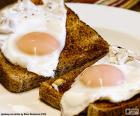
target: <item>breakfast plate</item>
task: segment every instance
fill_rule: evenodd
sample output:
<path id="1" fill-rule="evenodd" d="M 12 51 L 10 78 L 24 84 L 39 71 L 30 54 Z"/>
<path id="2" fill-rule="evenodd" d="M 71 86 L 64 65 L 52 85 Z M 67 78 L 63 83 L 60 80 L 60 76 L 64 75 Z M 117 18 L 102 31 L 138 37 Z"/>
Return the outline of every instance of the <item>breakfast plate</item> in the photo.
<path id="1" fill-rule="evenodd" d="M 137 53 L 139 53 L 140 48 L 139 43 L 140 45 L 140 22 L 139 24 L 140 18 L 140 14 L 136 12 L 123 9 L 110 7 L 98 5 L 82 4 L 66 4 L 71 8 L 79 15 L 80 19 L 84 21 L 89 25 L 94 28 L 101 36 L 111 44 L 113 44 L 121 46 L 132 50 L 136 52 Z M 39 100 L 38 88 L 27 92 L 17 94 L 8 92 L 1 84 L 0 86 L 0 112 L 2 116 L 2 114 L 21 115 L 29 115 L 31 114 L 39 116 L 60 116 L 60 112 L 48 106 Z"/>

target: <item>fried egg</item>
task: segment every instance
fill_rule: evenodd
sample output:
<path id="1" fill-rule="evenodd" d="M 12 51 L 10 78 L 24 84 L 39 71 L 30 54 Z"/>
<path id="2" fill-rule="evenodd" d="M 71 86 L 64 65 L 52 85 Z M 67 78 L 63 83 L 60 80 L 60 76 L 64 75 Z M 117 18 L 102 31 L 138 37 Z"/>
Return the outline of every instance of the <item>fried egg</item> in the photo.
<path id="1" fill-rule="evenodd" d="M 63 49 L 65 45 L 66 33 L 66 14 L 67 12 L 64 5 L 64 1 L 62 0 L 43 0 L 44 5 L 37 5 L 33 4 L 31 0 L 19 0 L 18 2 L 13 5 L 7 7 L 1 11 L 1 17 L 2 15 L 1 22 L 2 22 L 0 26 L 0 34 L 5 36 L 5 40 L 3 43 L 1 48 L 2 52 L 7 59 L 13 64 L 18 65 L 22 67 L 27 69 L 29 71 L 42 76 L 47 77 L 54 77 L 55 72 L 54 71 L 56 70 L 59 59 L 60 54 Z"/>
<path id="2" fill-rule="evenodd" d="M 116 103 L 124 101 L 131 99 L 135 95 L 140 93 L 140 57 L 136 55 L 131 51 L 120 47 L 112 46 L 111 45 L 109 53 L 95 64 L 87 68 L 77 77 L 69 90 L 65 92 L 61 99 L 62 113 L 65 116 L 71 116 L 76 115 L 83 111 L 90 103 L 93 103 L 98 100 L 108 100 L 111 102 Z"/>

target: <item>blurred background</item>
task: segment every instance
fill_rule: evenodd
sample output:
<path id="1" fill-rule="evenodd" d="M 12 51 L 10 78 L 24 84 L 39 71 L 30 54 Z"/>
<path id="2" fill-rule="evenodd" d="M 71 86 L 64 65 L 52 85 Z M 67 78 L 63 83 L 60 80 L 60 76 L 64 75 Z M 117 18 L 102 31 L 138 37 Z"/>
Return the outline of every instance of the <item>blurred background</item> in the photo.
<path id="1" fill-rule="evenodd" d="M 80 3 L 84 3 L 99 4 L 111 6 L 124 8 L 133 10 L 138 11 L 140 11 L 140 0 L 65 0 L 65 2 L 69 2 Z M 0 0 L 0 8 L 4 7 L 6 4 L 9 4 L 14 2 L 15 1 L 17 0 Z M 34 2 L 39 3 L 40 3 L 41 0 L 33 0 Z"/>
<path id="2" fill-rule="evenodd" d="M 123 8 L 130 9 L 138 11 L 140 11 L 140 0 L 65 0 L 65 2 L 77 2 L 88 3 L 101 4 L 110 6 L 119 7 Z"/>

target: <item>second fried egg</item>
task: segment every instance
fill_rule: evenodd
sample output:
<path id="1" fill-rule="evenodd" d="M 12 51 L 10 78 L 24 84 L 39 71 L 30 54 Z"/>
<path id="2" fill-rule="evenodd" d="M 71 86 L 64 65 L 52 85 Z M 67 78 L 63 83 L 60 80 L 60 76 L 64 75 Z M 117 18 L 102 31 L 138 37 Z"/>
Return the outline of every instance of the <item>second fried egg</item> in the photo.
<path id="1" fill-rule="evenodd" d="M 140 93 L 140 57 L 137 56 L 133 54 L 133 53 L 126 49 L 114 46 L 111 46 L 108 54 L 103 58 L 93 65 L 87 68 L 77 77 L 69 90 L 65 92 L 63 96 L 62 95 L 61 103 L 63 116 L 71 116 L 76 115 L 83 111 L 90 103 L 93 103 L 98 100 L 108 100 L 111 102 L 117 103 L 131 99 L 134 96 Z"/>

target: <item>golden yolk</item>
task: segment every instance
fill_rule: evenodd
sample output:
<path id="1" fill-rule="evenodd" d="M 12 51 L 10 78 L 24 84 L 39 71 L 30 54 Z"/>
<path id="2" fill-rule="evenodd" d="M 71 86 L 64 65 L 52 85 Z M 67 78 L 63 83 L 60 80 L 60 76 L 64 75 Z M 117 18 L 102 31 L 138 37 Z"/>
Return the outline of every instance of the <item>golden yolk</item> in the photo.
<path id="1" fill-rule="evenodd" d="M 17 40 L 16 44 L 18 48 L 18 49 L 27 54 L 34 55 L 46 55 L 51 53 L 56 50 L 56 49 L 60 47 L 60 43 L 51 35 L 47 33 L 43 32 L 33 32 L 29 33 L 23 36 Z"/>
<path id="2" fill-rule="evenodd" d="M 123 83 L 124 79 L 124 76 L 120 69 L 119 69 L 114 66 L 103 64 L 99 65 L 96 65 L 89 67 L 83 71 L 80 75 L 80 81 L 85 85 L 89 87 L 100 87 L 115 86 L 120 84 Z"/>

